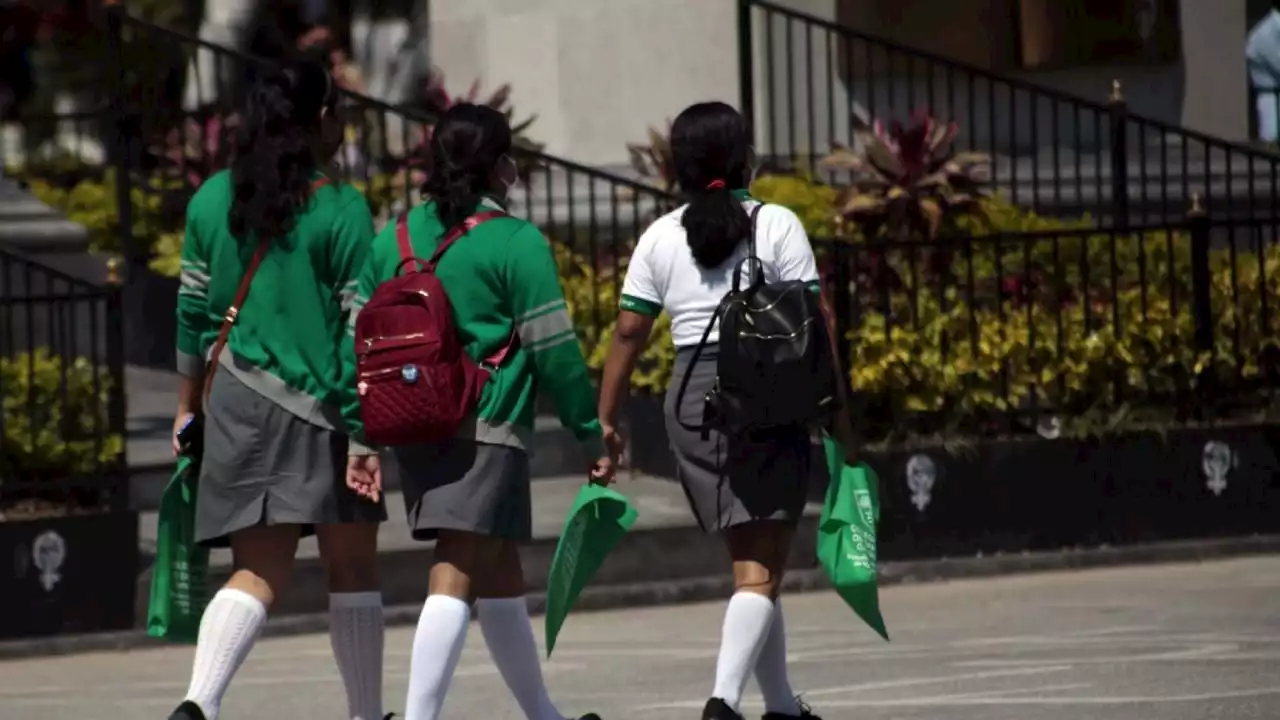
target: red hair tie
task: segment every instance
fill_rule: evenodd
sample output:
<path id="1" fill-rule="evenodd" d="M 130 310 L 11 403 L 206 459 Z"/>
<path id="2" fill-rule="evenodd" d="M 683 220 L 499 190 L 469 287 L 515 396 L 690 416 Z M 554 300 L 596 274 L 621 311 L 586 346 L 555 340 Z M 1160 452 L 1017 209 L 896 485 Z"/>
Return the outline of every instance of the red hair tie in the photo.
<path id="1" fill-rule="evenodd" d="M 712 190 L 723 189 L 727 187 L 726 182 L 722 179 L 717 179 L 710 182 L 706 187 L 707 190 Z"/>

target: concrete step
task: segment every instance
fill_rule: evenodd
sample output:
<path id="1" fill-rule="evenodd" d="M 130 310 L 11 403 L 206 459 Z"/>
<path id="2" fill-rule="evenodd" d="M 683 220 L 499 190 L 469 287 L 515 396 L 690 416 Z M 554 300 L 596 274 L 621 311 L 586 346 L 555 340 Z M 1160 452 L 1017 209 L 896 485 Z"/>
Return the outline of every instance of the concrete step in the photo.
<path id="1" fill-rule="evenodd" d="M 66 219 L 60 211 L 50 207 L 29 193 L 17 182 L 2 175 L 3 167 L 0 167 L 0 243 L 13 248 L 30 257 L 83 253 L 88 250 L 88 234 L 84 228 Z"/>
<path id="2" fill-rule="evenodd" d="M 702 532 L 696 525 L 681 486 L 672 481 L 643 476 L 622 477 L 615 488 L 629 497 L 639 514 L 635 527 L 605 562 L 592 583 L 595 592 L 608 594 L 608 588 L 699 581 L 728 574 L 730 559 L 719 537 Z M 389 520 L 380 527 L 378 565 L 385 604 L 419 603 L 426 596 L 428 572 L 434 562 L 433 543 L 415 542 L 409 535 L 402 496 L 395 491 L 387 496 Z M 521 549 L 526 585 L 531 594 L 544 592 L 551 561 L 570 506 L 583 482 L 579 476 L 540 479 L 533 493 L 533 541 Z M 285 616 L 321 612 L 328 608 L 328 587 L 314 537 L 302 541 L 291 586 L 280 601 L 277 614 Z M 139 526 L 141 565 L 146 569 L 139 578 L 138 604 L 140 622 L 145 622 L 145 608 L 155 547 L 157 512 L 141 512 Z M 821 507 L 811 503 L 792 548 L 791 567 L 798 569 L 815 566 L 816 519 Z M 215 550 L 211 557 L 210 587 L 221 585 L 231 573 L 231 558 L 228 550 Z"/>

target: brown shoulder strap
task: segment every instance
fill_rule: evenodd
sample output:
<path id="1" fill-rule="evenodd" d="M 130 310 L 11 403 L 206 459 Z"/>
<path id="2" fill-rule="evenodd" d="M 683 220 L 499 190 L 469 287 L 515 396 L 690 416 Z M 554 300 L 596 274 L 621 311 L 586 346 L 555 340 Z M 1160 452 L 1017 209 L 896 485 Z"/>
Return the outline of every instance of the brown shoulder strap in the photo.
<path id="1" fill-rule="evenodd" d="M 270 247 L 271 242 L 269 238 L 260 241 L 243 274 L 233 300 L 225 314 L 218 334 L 210 350 L 204 381 L 204 395 L 206 399 L 212 386 L 212 380 L 219 362 L 221 354 L 228 340 L 230 332 L 247 297 L 253 278 Z M 322 177 L 312 183 L 309 194 L 313 194 L 331 182 L 330 178 Z"/>

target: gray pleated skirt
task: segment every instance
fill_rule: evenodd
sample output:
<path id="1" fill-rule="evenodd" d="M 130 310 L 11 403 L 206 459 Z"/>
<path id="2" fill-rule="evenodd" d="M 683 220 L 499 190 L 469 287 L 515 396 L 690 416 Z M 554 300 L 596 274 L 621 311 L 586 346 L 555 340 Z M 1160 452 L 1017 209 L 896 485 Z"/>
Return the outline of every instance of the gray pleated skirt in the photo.
<path id="1" fill-rule="evenodd" d="M 349 490 L 345 483 L 347 436 L 312 424 L 287 411 L 222 369 L 215 375 L 205 410 L 204 452 L 200 470 L 196 511 L 196 540 L 207 546 L 227 546 L 232 533 L 256 525 L 301 524 L 303 536 L 314 533 L 314 525 L 385 521 L 385 504 L 368 501 Z"/>
<path id="2" fill-rule="evenodd" d="M 704 531 L 714 532 L 759 520 L 798 521 L 804 510 L 811 459 L 808 429 L 801 427 L 755 432 L 743 437 L 728 437 L 712 430 L 704 441 L 700 432 L 687 430 L 677 420 L 676 410 L 680 384 L 693 356 L 693 348 L 679 348 L 665 403 L 666 428 L 676 460 L 677 476 L 685 491 L 697 520 Z M 705 394 L 713 387 L 719 348 L 709 344 L 693 369 L 680 414 L 685 423 L 695 426 L 702 423 Z"/>
<path id="3" fill-rule="evenodd" d="M 395 448 L 384 453 L 384 477 L 398 477 L 403 494 L 408 524 L 414 539 L 426 541 L 436 539 L 440 530 L 462 531 L 519 542 L 527 542 L 532 537 L 531 476 L 528 454 L 522 449 L 467 440 L 454 440 L 446 443 Z"/>

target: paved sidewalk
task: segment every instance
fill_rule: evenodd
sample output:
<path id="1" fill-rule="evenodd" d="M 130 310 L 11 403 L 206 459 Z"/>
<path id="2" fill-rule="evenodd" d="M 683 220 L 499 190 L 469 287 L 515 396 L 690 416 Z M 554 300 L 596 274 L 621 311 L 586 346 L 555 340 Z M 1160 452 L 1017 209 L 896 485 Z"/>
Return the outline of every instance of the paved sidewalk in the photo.
<path id="1" fill-rule="evenodd" d="M 893 643 L 880 642 L 831 592 L 788 597 L 785 601 L 793 684 L 825 719 L 899 720 L 1276 720 L 1280 709 L 1280 556 L 1218 562 L 1058 573 L 887 588 L 882 596 Z M 606 720 L 696 718 L 712 682 L 723 601 L 675 607 L 576 614 L 569 619 L 546 673 L 554 698 L 565 713 L 600 712 Z M 185 690 L 192 655 L 189 647 L 164 647 L 121 653 L 100 653 L 0 663 L 0 717 L 27 720 L 126 720 L 163 717 Z M 232 687 L 222 717 L 246 720 L 304 717 L 313 720 L 342 720 L 345 708 L 325 633 L 263 640 Z M 489 660 L 478 629 L 474 625 L 443 717 L 515 720 L 522 718 Z M 385 694 L 388 711 L 401 709 L 406 688 L 412 628 L 388 631 Z M 748 718 L 760 717 L 761 707 L 752 686 L 744 710 Z"/>

